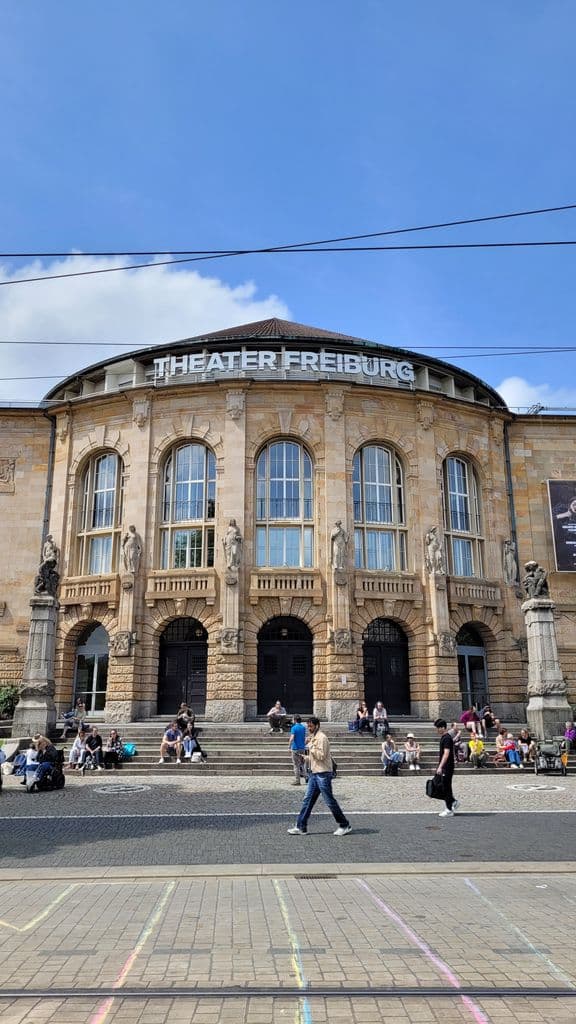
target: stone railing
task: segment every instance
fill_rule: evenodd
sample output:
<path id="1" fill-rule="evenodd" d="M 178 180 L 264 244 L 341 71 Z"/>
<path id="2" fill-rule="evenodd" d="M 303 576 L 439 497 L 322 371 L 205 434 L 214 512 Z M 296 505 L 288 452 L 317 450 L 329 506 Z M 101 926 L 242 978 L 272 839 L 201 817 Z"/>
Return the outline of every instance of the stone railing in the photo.
<path id="1" fill-rule="evenodd" d="M 148 574 L 147 587 L 145 598 L 146 603 L 150 608 L 158 601 L 168 599 L 197 598 L 204 599 L 207 605 L 214 605 L 216 598 L 216 577 L 213 569 L 183 569 L 181 570 L 161 570 L 153 571 Z"/>
<path id="2" fill-rule="evenodd" d="M 448 582 L 448 599 L 450 605 L 469 605 L 481 607 L 502 608 L 503 604 L 501 589 L 498 583 L 479 579 L 462 579 L 450 578 Z"/>
<path id="3" fill-rule="evenodd" d="M 60 604 L 64 606 L 79 604 L 107 604 L 109 608 L 116 608 L 118 603 L 120 581 L 117 573 L 108 575 L 67 577 L 61 583 L 59 599 Z"/>
<path id="4" fill-rule="evenodd" d="M 249 599 L 251 604 L 255 604 L 264 597 L 277 597 L 281 598 L 300 597 L 309 597 L 314 604 L 320 604 L 322 600 L 322 587 L 318 571 L 308 570 L 262 569 L 251 572 L 250 576 Z"/>
<path id="5" fill-rule="evenodd" d="M 366 600 L 393 600 L 410 601 L 419 606 L 422 602 L 422 585 L 420 579 L 415 575 L 388 573 L 373 571 L 361 571 L 355 573 L 355 600 L 357 605 L 362 606 Z"/>

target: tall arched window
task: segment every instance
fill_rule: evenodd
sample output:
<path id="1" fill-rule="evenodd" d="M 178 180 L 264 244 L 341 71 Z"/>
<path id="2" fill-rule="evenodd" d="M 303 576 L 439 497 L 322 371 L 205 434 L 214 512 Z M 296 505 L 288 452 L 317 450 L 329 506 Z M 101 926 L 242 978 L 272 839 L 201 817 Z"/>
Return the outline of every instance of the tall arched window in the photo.
<path id="1" fill-rule="evenodd" d="M 444 523 L 448 552 L 449 572 L 455 576 L 470 577 L 481 577 L 483 573 L 483 542 L 480 509 L 480 495 L 477 477 L 472 464 L 464 458 L 452 456 L 445 460 L 443 468 L 443 489 Z"/>
<path id="2" fill-rule="evenodd" d="M 78 538 L 79 545 L 78 566 L 80 575 L 107 574 L 116 571 L 119 559 L 120 529 L 122 513 L 123 471 L 122 461 L 115 452 L 104 452 L 92 458 L 87 465 L 82 476 L 82 502 Z"/>
<path id="3" fill-rule="evenodd" d="M 313 475 L 311 458 L 301 445 L 290 441 L 278 441 L 270 444 L 260 453 L 257 463 L 256 512 L 256 562 L 258 566 L 279 567 L 312 567 L 314 558 L 313 549 Z"/>
<path id="4" fill-rule="evenodd" d="M 173 449 L 165 464 L 163 480 L 161 540 L 160 548 L 161 566 L 164 570 L 214 566 L 214 528 L 216 485 L 216 460 L 212 452 L 201 444 L 186 444 Z"/>
<path id="5" fill-rule="evenodd" d="M 405 571 L 407 566 L 406 524 L 402 465 L 396 453 L 381 446 L 366 446 L 355 454 L 353 464 L 353 484 L 355 560 L 356 568 L 387 571 Z"/>

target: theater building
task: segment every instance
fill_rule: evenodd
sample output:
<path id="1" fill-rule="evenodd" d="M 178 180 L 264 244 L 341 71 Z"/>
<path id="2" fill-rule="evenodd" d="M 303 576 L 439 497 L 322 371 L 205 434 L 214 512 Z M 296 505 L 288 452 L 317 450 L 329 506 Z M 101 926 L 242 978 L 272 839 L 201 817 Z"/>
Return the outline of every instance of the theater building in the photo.
<path id="1" fill-rule="evenodd" d="M 119 722 L 172 713 L 182 699 L 214 721 L 254 720 L 279 697 L 290 712 L 315 712 L 326 720 L 346 721 L 359 698 L 384 700 L 390 715 L 453 716 L 474 701 L 490 701 L 506 719 L 523 719 L 527 681 L 526 638 L 519 583 L 523 563 L 532 558 L 548 568 L 561 661 L 572 699 L 576 700 L 576 556 L 569 511 L 550 510 L 550 481 L 576 497 L 574 418 L 567 416 L 512 415 L 499 395 L 479 379 L 439 360 L 336 333 L 274 319 L 122 355 L 79 371 L 53 389 L 39 408 L 0 408 L 0 548 L 3 570 L 0 597 L 0 685 L 21 679 L 29 626 L 30 600 L 43 542 L 49 533 L 60 550 L 59 618 L 56 639 L 56 704 L 65 709 L 80 694 L 90 710 Z M 560 572 L 554 545 L 554 517 L 567 545 Z"/>

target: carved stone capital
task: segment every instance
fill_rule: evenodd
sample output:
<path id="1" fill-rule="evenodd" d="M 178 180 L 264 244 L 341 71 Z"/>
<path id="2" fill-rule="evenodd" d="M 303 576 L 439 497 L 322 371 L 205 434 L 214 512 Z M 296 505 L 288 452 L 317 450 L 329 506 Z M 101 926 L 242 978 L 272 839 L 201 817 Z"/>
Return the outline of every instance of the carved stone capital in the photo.
<path id="1" fill-rule="evenodd" d="M 110 637 L 109 647 L 110 647 L 110 655 L 117 658 L 124 657 L 129 657 L 131 653 L 132 635 L 129 631 L 121 631 Z"/>
<path id="2" fill-rule="evenodd" d="M 235 628 L 223 628 L 220 632 L 220 636 L 221 652 L 224 654 L 237 654 L 239 650 L 240 634 L 240 630 Z"/>
<path id="3" fill-rule="evenodd" d="M 456 648 L 457 648 L 455 636 L 449 632 L 442 632 L 437 635 L 438 651 L 439 656 L 446 657 L 453 657 L 456 653 Z"/>
<path id="4" fill-rule="evenodd" d="M 148 398 L 136 398 L 133 402 L 133 421 L 139 429 L 143 429 L 149 417 L 150 409 L 150 402 Z"/>
<path id="5" fill-rule="evenodd" d="M 343 628 L 330 631 L 330 640 L 334 645 L 335 651 L 339 653 L 351 653 L 352 639 L 350 630 Z"/>
<path id="6" fill-rule="evenodd" d="M 337 390 L 326 391 L 325 399 L 327 415 L 334 421 L 338 421 L 344 413 L 344 395 L 343 391 Z"/>
<path id="7" fill-rule="evenodd" d="M 228 390 L 226 393 L 226 415 L 233 420 L 238 420 L 244 412 L 245 406 L 245 390 Z"/>

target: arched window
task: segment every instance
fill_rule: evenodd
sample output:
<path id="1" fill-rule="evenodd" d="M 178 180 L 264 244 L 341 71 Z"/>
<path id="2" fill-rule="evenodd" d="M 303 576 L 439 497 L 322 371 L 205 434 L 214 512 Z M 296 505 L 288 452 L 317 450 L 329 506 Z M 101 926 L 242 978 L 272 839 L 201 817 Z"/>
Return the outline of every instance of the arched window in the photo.
<path id="1" fill-rule="evenodd" d="M 406 571 L 407 565 L 406 524 L 402 465 L 395 453 L 381 446 L 366 446 L 355 454 L 353 464 L 353 483 L 355 562 L 356 568 L 387 571 Z"/>
<path id="2" fill-rule="evenodd" d="M 270 444 L 260 453 L 257 463 L 256 512 L 256 562 L 257 566 L 282 567 L 311 567 L 313 563 L 313 475 L 311 458 L 301 445 L 288 441 L 278 441 Z"/>
<path id="3" fill-rule="evenodd" d="M 78 538 L 79 547 L 78 560 L 79 575 L 107 574 L 116 571 L 119 559 L 120 530 L 122 513 L 123 471 L 122 461 L 116 453 L 104 452 L 89 460 L 82 477 L 82 500 Z"/>
<path id="4" fill-rule="evenodd" d="M 445 460 L 443 468 L 443 489 L 444 523 L 448 553 L 449 572 L 455 576 L 470 577 L 481 577 L 483 573 L 483 542 L 480 509 L 480 493 L 476 473 L 471 463 L 461 457 L 451 456 Z"/>
<path id="5" fill-rule="evenodd" d="M 216 460 L 212 452 L 202 444 L 186 444 L 173 449 L 165 464 L 163 481 L 161 543 L 160 548 L 162 569 L 178 569 L 214 566 L 214 528 L 216 485 Z"/>

